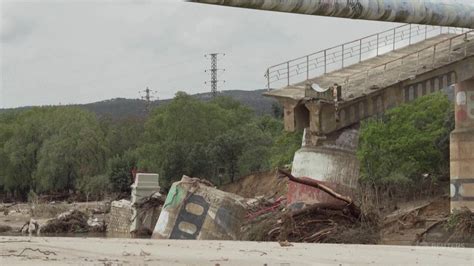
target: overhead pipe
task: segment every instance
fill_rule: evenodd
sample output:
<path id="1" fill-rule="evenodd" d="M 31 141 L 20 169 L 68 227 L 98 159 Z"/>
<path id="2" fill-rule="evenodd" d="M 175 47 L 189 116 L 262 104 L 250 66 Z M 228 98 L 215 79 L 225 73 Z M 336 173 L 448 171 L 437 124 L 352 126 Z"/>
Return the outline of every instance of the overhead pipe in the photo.
<path id="1" fill-rule="evenodd" d="M 474 0 L 187 0 L 191 2 L 262 10 L 312 15 L 379 21 L 392 22 L 407 23 L 466 28 L 474 29 Z"/>

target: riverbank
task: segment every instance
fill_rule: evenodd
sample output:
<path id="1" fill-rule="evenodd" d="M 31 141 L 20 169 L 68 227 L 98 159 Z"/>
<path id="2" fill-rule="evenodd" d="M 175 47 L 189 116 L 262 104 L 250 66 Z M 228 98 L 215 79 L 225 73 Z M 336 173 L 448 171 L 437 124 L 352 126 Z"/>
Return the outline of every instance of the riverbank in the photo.
<path id="1" fill-rule="evenodd" d="M 81 265 L 88 264 L 121 265 L 125 264 L 142 265 L 287 265 L 411 265 L 472 265 L 474 258 L 474 251 L 468 248 L 452 247 L 388 246 L 311 244 L 295 243 L 290 246 L 282 246 L 278 243 L 272 242 L 211 241 L 156 240 L 134 239 L 75 238 L 39 237 L 0 237 L 0 265 L 62 265 L 66 264 Z"/>

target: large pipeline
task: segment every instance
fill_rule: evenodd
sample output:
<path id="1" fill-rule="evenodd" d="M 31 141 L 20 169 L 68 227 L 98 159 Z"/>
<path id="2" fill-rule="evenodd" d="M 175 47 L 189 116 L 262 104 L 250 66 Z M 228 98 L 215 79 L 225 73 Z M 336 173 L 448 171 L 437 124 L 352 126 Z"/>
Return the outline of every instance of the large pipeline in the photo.
<path id="1" fill-rule="evenodd" d="M 474 0 L 187 0 L 191 2 L 219 5 L 273 11 L 323 16 L 393 22 L 420 24 L 469 28 L 474 28 Z"/>

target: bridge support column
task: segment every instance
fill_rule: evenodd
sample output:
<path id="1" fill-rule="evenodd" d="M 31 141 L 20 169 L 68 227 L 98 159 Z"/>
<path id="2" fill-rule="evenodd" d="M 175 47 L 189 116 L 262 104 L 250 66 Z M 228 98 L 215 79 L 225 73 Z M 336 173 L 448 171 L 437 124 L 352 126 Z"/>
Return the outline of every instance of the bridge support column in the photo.
<path id="1" fill-rule="evenodd" d="M 455 117 L 456 123 L 455 130 L 451 133 L 450 148 L 450 173 L 451 183 L 450 187 L 451 193 L 451 210 L 459 209 L 465 207 L 469 208 L 472 211 L 474 211 L 474 78 L 457 84 L 455 92 Z"/>
<path id="2" fill-rule="evenodd" d="M 351 195 L 355 187 L 356 188 L 359 175 L 359 163 L 355 153 L 358 145 L 358 129 L 347 129 L 318 140 L 316 146 L 313 141 L 309 141 L 305 138 L 311 138 L 310 134 L 305 134 L 303 141 L 303 147 L 295 153 L 292 168 L 292 175 L 298 177 L 311 179 L 330 187 L 335 190 L 346 195 Z M 341 201 L 336 200 L 320 190 L 303 185 L 294 183 L 290 181 L 288 188 L 288 195 L 287 199 L 289 204 L 300 202 L 304 202 L 309 204 L 318 202 L 337 203 L 345 204 Z"/>

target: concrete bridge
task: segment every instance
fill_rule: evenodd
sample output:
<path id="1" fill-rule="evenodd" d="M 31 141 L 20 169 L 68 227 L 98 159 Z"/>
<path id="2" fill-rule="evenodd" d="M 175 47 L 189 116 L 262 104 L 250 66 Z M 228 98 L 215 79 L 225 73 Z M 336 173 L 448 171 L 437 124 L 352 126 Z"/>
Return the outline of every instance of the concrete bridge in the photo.
<path id="1" fill-rule="evenodd" d="M 474 142 L 466 141 L 466 137 L 474 139 L 470 134 L 457 132 L 462 126 L 461 119 L 474 121 L 474 86 L 468 86 L 474 83 L 474 30 L 414 25 L 405 25 L 393 29 L 279 64 L 268 69 L 266 73 L 268 87 L 280 83 L 286 83 L 281 89 L 270 90 L 265 95 L 277 98 L 283 104 L 285 127 L 286 131 L 305 130 L 305 135 L 301 149 L 295 155 L 292 171 L 294 175 L 311 177 L 342 190 L 346 187 L 355 187 L 359 174 L 359 166 L 355 154 L 358 136 L 357 125 L 363 119 L 381 114 L 385 111 L 455 84 L 459 84 L 457 92 L 457 131 L 453 132 L 451 172 L 455 177 L 474 173 L 474 166 L 464 158 L 474 158 Z M 453 208 L 460 204 L 474 208 L 472 200 L 474 192 L 462 188 L 474 186 L 470 179 L 453 178 Z M 304 201 L 320 197 L 304 187 L 295 185 L 289 187 L 290 201 Z"/>
<path id="2" fill-rule="evenodd" d="M 275 0 L 242 1 L 238 0 L 187 0 L 192 2 L 299 14 L 409 23 L 397 28 L 291 60 L 269 68 L 266 73 L 268 88 L 282 88 L 268 92 L 268 96 L 276 97 L 285 107 L 285 128 L 289 131 L 305 129 L 302 148 L 295 154 L 292 173 L 297 176 L 306 176 L 342 188 L 355 187 L 359 172 L 358 162 L 354 154 L 357 146 L 358 132 L 354 127 L 362 119 L 382 113 L 388 109 L 455 84 L 455 106 L 456 126 L 451 136 L 450 154 L 451 168 L 451 209 L 466 207 L 474 211 L 474 32 L 474 2 L 470 0 L 419 0 L 415 1 L 377 0 L 332 1 L 300 0 L 279 1 Z M 319 198 L 325 200 L 302 186 L 289 185 L 289 201 Z"/>

